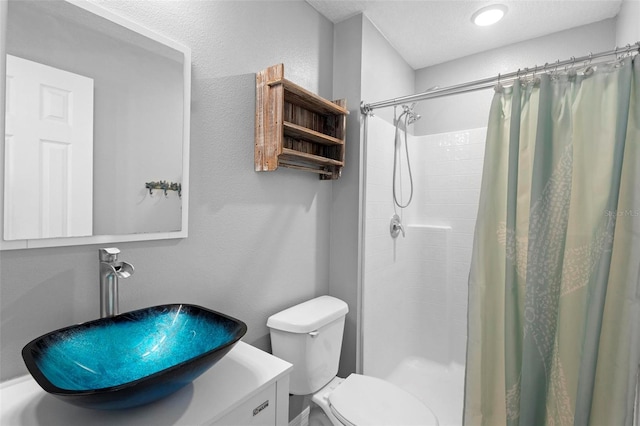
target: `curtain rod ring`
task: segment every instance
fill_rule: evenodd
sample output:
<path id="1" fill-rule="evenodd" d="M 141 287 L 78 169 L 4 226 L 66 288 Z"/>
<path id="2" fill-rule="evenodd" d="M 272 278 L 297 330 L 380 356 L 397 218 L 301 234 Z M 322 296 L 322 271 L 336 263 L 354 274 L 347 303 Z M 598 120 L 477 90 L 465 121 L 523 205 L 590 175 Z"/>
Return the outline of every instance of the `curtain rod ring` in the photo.
<path id="1" fill-rule="evenodd" d="M 572 69 L 575 63 L 575 56 L 573 56 L 570 58 L 571 62 L 570 64 L 565 65 L 565 72 L 568 72 L 569 68 L 570 65 Z"/>
<path id="2" fill-rule="evenodd" d="M 497 83 L 494 88 L 494 91 L 497 93 L 502 93 L 503 89 L 503 87 L 501 83 L 501 73 L 499 73 L 497 79 Z"/>

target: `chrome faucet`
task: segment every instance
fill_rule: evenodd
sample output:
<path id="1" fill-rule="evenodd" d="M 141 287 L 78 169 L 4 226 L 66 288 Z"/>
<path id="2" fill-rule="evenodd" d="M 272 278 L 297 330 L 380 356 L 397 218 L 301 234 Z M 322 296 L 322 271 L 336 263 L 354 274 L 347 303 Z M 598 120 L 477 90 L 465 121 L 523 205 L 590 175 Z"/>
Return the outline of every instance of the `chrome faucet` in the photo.
<path id="1" fill-rule="evenodd" d="M 118 278 L 126 279 L 134 273 L 134 267 L 130 264 L 126 262 L 118 262 L 117 259 L 120 250 L 116 248 L 101 248 L 99 251 L 99 259 L 100 263 L 99 267 L 100 283 L 100 318 L 111 317 L 119 313 L 118 290 Z"/>

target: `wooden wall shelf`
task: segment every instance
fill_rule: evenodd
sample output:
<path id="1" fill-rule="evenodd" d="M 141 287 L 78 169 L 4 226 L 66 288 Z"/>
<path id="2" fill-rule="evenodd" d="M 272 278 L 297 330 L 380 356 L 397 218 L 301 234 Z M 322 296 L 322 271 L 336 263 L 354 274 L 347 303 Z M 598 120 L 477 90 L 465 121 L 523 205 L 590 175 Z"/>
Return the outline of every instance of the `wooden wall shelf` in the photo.
<path id="1" fill-rule="evenodd" d="M 277 64 L 256 74 L 256 118 L 255 141 L 255 171 L 272 171 L 280 167 L 285 167 L 317 173 L 321 179 L 336 179 L 340 176 L 344 163 L 345 152 L 346 116 L 349 112 L 346 108 L 346 100 L 329 101 L 284 78 L 284 64 Z"/>

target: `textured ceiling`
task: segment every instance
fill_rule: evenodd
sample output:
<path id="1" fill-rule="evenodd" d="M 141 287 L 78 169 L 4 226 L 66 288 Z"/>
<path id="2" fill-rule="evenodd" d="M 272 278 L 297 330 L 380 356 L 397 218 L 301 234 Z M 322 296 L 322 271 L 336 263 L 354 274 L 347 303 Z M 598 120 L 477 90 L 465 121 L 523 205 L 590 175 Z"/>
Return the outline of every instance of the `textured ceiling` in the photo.
<path id="1" fill-rule="evenodd" d="M 620 10 L 622 0 L 499 0 L 493 1 L 445 0 L 305 0 L 313 7 L 330 20 L 336 23 L 363 12 L 410 65 L 417 69 L 506 45 L 614 17 Z M 480 8 L 493 3 L 505 4 L 509 9 L 504 19 L 492 27 L 478 27 L 471 22 L 471 15 Z"/>

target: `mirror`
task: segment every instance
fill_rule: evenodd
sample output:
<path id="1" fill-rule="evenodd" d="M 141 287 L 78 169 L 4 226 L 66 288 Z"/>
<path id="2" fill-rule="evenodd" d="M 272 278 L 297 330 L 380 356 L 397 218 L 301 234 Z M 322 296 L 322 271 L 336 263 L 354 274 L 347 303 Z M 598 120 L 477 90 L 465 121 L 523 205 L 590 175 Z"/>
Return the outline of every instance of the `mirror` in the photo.
<path id="1" fill-rule="evenodd" d="M 6 65 L 2 77 L 7 82 L 3 105 L 5 136 L 0 152 L 3 170 L 1 174 L 3 192 L 1 249 L 13 249 L 187 237 L 190 92 L 190 49 L 88 2 L 68 1 L 11 0 L 5 3 L 1 40 L 7 41 L 0 52 Z"/>

